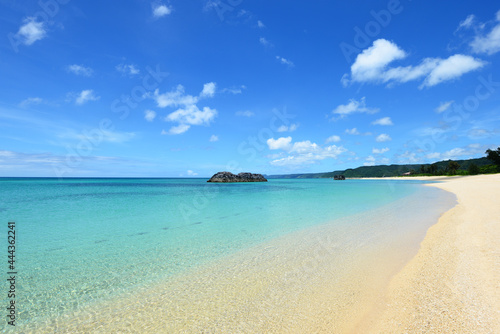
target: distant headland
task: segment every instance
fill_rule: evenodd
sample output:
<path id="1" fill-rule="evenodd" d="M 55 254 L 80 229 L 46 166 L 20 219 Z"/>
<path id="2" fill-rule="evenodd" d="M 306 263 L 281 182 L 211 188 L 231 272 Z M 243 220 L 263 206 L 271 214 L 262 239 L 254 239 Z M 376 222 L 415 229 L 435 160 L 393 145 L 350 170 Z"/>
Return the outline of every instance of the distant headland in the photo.
<path id="1" fill-rule="evenodd" d="M 207 182 L 229 183 L 232 182 L 267 182 L 267 180 L 264 176 L 260 174 L 244 173 L 240 173 L 236 175 L 230 172 L 218 172 L 211 177 Z"/>

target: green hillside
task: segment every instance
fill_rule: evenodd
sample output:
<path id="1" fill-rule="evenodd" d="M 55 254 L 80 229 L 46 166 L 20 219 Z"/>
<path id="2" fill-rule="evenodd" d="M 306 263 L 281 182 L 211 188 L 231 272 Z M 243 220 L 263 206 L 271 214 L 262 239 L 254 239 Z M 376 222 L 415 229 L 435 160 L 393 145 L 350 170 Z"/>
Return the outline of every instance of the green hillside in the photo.
<path id="1" fill-rule="evenodd" d="M 348 178 L 371 177 L 389 177 L 400 176 L 408 172 L 412 172 L 412 174 L 439 175 L 444 175 L 448 172 L 449 160 L 429 164 L 416 164 L 394 165 L 363 166 L 358 168 L 322 173 L 288 174 L 289 175 L 271 175 L 266 178 L 281 178 L 290 179 L 313 178 L 331 178 L 335 175 L 343 174 Z M 483 173 L 488 172 L 495 172 L 496 170 L 495 166 L 491 166 L 492 162 L 485 157 L 481 158 L 464 160 L 455 160 L 460 166 L 458 169 L 457 174 L 466 174 L 471 164 L 477 165 Z"/>

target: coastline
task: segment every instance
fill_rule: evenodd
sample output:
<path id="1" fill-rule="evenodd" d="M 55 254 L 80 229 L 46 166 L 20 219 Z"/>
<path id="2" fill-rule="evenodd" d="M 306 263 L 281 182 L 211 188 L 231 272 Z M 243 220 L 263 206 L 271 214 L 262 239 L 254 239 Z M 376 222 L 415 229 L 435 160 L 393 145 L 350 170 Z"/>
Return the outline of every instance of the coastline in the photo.
<path id="1" fill-rule="evenodd" d="M 391 280 L 384 300 L 379 301 L 355 332 L 381 333 L 500 333 L 500 291 L 498 285 L 500 281 L 500 256 L 498 239 L 500 241 L 500 207 L 497 202 L 500 197 L 500 174 L 446 178 L 439 180 L 444 182 L 428 184 L 457 195 L 458 205 L 443 214 L 438 223 L 429 229 L 417 255 Z"/>

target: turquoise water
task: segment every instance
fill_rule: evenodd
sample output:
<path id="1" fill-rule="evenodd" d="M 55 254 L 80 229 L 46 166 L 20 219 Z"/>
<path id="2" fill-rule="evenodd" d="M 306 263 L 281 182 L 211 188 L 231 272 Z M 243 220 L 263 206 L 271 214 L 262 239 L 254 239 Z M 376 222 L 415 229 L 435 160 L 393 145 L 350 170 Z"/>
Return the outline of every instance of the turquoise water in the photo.
<path id="1" fill-rule="evenodd" d="M 403 198 L 415 196 L 422 200 L 435 198 L 438 190 L 421 186 L 419 181 L 350 180 L 334 182 L 330 179 L 306 180 L 287 180 L 273 179 L 266 183 L 209 184 L 203 179 L 0 179 L 0 220 L 7 230 L 7 221 L 16 221 L 16 250 L 18 326 L 67 314 L 96 301 L 101 301 L 151 283 L 169 279 L 183 272 L 222 257 L 292 232 L 384 206 Z M 7 231 L 1 241 L 2 249 L 7 250 Z M 362 223 L 343 219 L 342 224 Z M 6 294 L 2 293 L 2 305 L 7 303 Z M 6 260 L 2 272 L 7 272 Z"/>

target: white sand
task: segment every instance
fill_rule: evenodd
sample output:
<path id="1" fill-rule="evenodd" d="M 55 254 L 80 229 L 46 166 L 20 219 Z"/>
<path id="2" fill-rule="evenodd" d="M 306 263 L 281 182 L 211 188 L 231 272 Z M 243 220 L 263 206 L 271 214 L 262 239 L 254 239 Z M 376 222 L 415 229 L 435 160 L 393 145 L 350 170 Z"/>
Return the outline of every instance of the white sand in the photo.
<path id="1" fill-rule="evenodd" d="M 417 255 L 391 282 L 386 300 L 375 307 L 369 317 L 357 328 L 359 333 L 500 333 L 500 174 L 452 178 L 448 178 L 442 183 L 430 185 L 455 193 L 459 202 L 457 206 L 443 215 L 437 224 L 430 228 Z"/>

